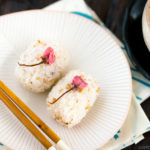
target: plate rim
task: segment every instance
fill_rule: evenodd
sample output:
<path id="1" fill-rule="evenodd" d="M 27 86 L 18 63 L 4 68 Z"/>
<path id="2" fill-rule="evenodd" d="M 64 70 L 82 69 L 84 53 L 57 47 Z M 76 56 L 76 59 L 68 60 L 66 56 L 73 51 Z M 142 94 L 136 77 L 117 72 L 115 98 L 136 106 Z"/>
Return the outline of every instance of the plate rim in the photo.
<path id="1" fill-rule="evenodd" d="M 113 33 L 106 27 L 101 26 L 101 24 L 97 24 L 97 23 L 89 19 L 79 15 L 64 11 L 51 10 L 43 9 L 44 10 L 39 9 L 36 9 L 32 10 L 25 10 L 17 12 L 13 12 L 9 14 L 7 14 L 0 16 L 0 19 L 6 17 L 4 18 L 11 16 L 19 15 L 25 13 L 39 12 L 40 14 L 40 12 L 51 13 L 64 14 L 79 17 L 77 18 L 83 19 L 90 22 L 91 23 L 95 25 L 95 27 L 101 28 L 99 29 L 102 30 L 108 35 L 106 36 L 109 36 L 118 48 L 119 51 L 120 49 L 120 53 L 124 59 L 126 63 L 129 77 L 129 90 L 130 88 L 129 101 L 128 106 L 123 118 L 124 118 L 120 124 L 116 128 L 116 130 L 114 130 L 112 135 L 103 142 L 104 143 L 100 145 L 99 148 L 103 147 L 117 132 L 123 125 L 126 119 L 131 105 L 132 95 L 133 86 L 132 83 L 132 76 L 130 68 L 128 61 L 119 44 L 120 41 L 117 42 L 117 40 L 120 40 L 118 39 L 117 38 L 114 34 L 115 33 Z M 8 147 L 7 144 L 6 144 L 3 142 L 7 147 Z"/>

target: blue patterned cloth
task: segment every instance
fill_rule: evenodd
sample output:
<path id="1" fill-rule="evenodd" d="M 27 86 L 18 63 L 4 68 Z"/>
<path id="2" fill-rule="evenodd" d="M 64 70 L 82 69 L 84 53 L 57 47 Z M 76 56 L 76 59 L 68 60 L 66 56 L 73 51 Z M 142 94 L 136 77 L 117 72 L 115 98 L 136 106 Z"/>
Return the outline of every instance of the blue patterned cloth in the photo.
<path id="1" fill-rule="evenodd" d="M 53 10 L 71 12 L 77 15 L 79 15 L 96 22 L 97 23 L 104 28 L 108 30 L 112 36 L 120 46 L 124 53 L 125 54 L 130 66 L 132 74 L 133 92 L 133 96 L 131 106 L 128 115 L 124 124 L 121 128 L 107 144 L 103 146 L 100 150 L 107 150 L 112 149 L 110 150 L 122 149 L 132 144 L 135 144 L 144 139 L 143 134 L 146 132 L 150 131 L 150 123 L 142 108 L 140 104 L 150 96 L 150 82 L 142 76 L 138 70 L 134 67 L 129 58 L 126 52 L 126 49 L 122 42 L 116 38 L 116 37 L 105 25 L 98 17 L 93 10 L 92 10 L 87 6 L 83 0 L 71 0 L 73 1 L 65 0 L 61 0 L 61 1 L 54 3 L 54 4 L 47 7 L 45 9 L 49 10 Z"/>

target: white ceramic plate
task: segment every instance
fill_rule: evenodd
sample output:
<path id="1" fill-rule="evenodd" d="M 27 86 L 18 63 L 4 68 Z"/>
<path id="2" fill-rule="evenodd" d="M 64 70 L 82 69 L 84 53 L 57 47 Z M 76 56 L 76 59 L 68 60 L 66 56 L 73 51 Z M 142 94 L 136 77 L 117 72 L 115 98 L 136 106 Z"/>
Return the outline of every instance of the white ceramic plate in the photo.
<path id="1" fill-rule="evenodd" d="M 20 97 L 30 108 L 62 138 L 67 144 L 71 146 L 73 150 L 93 150 L 102 146 L 117 132 L 122 125 L 126 117 L 129 108 L 131 97 L 131 77 L 127 61 L 119 46 L 110 35 L 109 32 L 93 22 L 76 15 L 67 13 L 46 11 L 28 11 L 24 12 L 7 15 L 0 18 L 0 32 L 9 44 L 2 47 L 0 43 L 0 79 Z M 50 117 L 46 110 L 45 99 L 48 93 L 38 94 L 33 94 L 22 87 L 16 80 L 14 74 L 15 65 L 20 55 L 32 41 L 37 40 L 37 39 L 55 41 L 68 50 L 71 56 L 70 69 L 78 68 L 90 74 L 97 79 L 101 88 L 100 95 L 92 109 L 79 125 L 71 129 L 63 127 Z M 12 148 L 16 150 L 43 150 L 44 148 L 14 116 L 14 115 L 10 113 L 4 105 L 0 101 L 0 141 Z"/>

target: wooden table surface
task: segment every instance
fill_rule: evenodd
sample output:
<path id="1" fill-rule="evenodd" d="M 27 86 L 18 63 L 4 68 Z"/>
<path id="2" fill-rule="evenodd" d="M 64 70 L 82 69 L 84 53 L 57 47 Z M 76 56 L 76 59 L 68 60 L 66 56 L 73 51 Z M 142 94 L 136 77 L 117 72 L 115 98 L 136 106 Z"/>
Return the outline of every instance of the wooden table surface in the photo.
<path id="1" fill-rule="evenodd" d="M 122 28 L 122 24 L 124 12 L 129 2 L 129 0 L 85 0 L 88 5 L 93 9 L 106 25 L 121 41 L 122 39 L 122 31 L 121 33 Z M 57 0 L 0 0 L 0 15 L 1 15 L 12 12 L 30 9 L 33 9 L 42 8 L 56 1 Z M 136 145 L 133 145 L 125 149 L 128 150 L 146 150 L 150 149 L 150 132 L 145 134 L 144 133 L 145 139 Z M 149 119 L 150 119 L 150 97 L 149 99 L 145 101 L 142 105 L 143 108 Z"/>

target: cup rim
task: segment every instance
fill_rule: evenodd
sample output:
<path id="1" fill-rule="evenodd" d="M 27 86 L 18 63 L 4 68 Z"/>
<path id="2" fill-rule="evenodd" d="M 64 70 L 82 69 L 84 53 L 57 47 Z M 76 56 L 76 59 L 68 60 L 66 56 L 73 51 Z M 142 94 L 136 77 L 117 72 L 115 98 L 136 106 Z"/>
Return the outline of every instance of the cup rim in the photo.
<path id="1" fill-rule="evenodd" d="M 150 0 L 147 0 L 145 9 L 146 13 L 146 22 L 148 26 L 149 30 L 150 28 L 150 13 L 148 13 L 148 8 L 150 12 Z M 149 24 L 148 22 L 149 19 Z"/>

